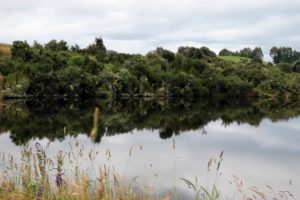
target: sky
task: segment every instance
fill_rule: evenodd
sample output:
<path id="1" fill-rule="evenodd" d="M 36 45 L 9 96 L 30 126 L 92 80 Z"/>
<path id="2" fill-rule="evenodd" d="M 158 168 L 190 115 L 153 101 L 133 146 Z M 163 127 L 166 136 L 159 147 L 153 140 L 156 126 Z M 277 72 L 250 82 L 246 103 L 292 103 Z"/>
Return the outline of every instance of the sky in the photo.
<path id="1" fill-rule="evenodd" d="M 82 48 L 93 42 L 94 38 L 101 36 L 107 48 L 113 50 L 131 53 L 145 53 L 159 46 L 175 51 L 180 46 L 206 46 L 217 52 L 223 48 L 237 50 L 246 47 L 261 46 L 266 55 L 272 46 L 290 46 L 300 51 L 300 0 L 294 0 L 174 0 L 50 0 L 0 0 L 0 42 L 11 43 L 15 40 L 26 40 L 31 43 L 35 40 L 44 43 L 52 39 L 63 39 L 70 44 L 79 44 Z"/>

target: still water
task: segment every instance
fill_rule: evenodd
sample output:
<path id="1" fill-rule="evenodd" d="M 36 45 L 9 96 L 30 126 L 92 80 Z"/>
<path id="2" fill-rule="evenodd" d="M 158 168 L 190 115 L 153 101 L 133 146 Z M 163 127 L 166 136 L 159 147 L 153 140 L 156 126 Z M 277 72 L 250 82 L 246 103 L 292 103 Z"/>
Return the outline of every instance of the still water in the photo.
<path id="1" fill-rule="evenodd" d="M 234 177 L 238 177 L 243 183 L 244 191 L 253 186 L 257 187 L 259 191 L 268 193 L 270 185 L 275 191 L 289 191 L 294 195 L 294 199 L 300 198 L 300 116 L 300 105 L 296 104 L 266 106 L 259 104 L 235 102 L 216 102 L 206 101 L 188 102 L 181 100 L 171 101 L 161 100 L 137 101 L 123 100 L 112 102 L 94 102 L 80 101 L 76 102 L 54 101 L 33 101 L 6 101 L 0 115 L 0 152 L 8 152 L 19 157 L 21 145 L 28 144 L 33 147 L 39 141 L 44 147 L 48 145 L 47 152 L 53 156 L 59 151 L 69 151 L 72 145 L 78 144 L 88 152 L 91 150 L 99 152 L 95 157 L 92 164 L 83 158 L 78 158 L 81 168 L 92 171 L 105 164 L 112 167 L 126 180 L 134 179 L 139 187 L 144 187 L 159 194 L 176 193 L 180 199 L 193 199 L 194 193 L 181 178 L 195 182 L 195 175 L 200 185 L 209 188 L 215 183 L 223 198 L 228 197 L 234 197 L 239 193 L 234 183 Z M 93 111 L 96 106 L 100 108 L 100 119 L 96 141 L 88 137 L 92 127 Z M 224 150 L 224 158 L 217 176 L 215 170 L 208 171 L 208 161 L 212 158 L 219 158 L 220 152 Z M 107 151 L 111 153 L 107 158 Z"/>

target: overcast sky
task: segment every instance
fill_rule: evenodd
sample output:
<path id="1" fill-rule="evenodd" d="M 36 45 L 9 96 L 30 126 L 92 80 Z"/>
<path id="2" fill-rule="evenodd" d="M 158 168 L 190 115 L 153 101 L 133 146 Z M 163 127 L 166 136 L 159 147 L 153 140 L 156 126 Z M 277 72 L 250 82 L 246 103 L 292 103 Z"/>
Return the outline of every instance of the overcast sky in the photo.
<path id="1" fill-rule="evenodd" d="M 36 40 L 43 43 L 52 39 L 63 39 L 72 44 L 76 43 L 83 47 L 93 42 L 94 37 L 102 36 L 108 49 L 133 53 L 144 53 L 160 46 L 176 51 L 178 46 L 186 45 L 201 46 L 207 46 L 217 52 L 224 47 L 234 50 L 247 46 L 251 47 L 261 46 L 266 54 L 271 46 L 290 46 L 300 50 L 300 0 L 294 0 L 174 0 L 25 0 L 0 0 L 0 42 L 10 43 L 15 40 L 26 40 L 30 42 Z"/>

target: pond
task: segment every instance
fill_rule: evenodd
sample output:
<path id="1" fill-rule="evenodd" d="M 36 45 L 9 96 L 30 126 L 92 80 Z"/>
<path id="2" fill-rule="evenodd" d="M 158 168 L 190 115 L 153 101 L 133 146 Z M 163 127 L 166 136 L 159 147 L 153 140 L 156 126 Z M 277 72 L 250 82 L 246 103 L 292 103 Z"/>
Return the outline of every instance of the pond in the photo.
<path id="1" fill-rule="evenodd" d="M 192 199 L 196 196 L 193 188 L 189 188 L 186 180 L 209 189 L 214 185 L 221 193 L 221 197 L 234 197 L 240 193 L 246 193 L 254 190 L 264 192 L 267 196 L 271 192 L 288 191 L 292 193 L 295 199 L 300 198 L 300 116 L 300 107 L 297 103 L 283 104 L 260 104 L 249 102 L 245 102 L 201 100 L 196 101 L 176 100 L 123 100 L 114 101 L 60 100 L 6 100 L 0 113 L 0 152 L 10 153 L 16 158 L 20 157 L 20 150 L 22 146 L 27 144 L 33 147 L 38 143 L 47 148 L 47 152 L 53 156 L 59 151 L 68 151 L 76 146 L 87 152 L 96 152 L 91 162 L 82 157 L 78 157 L 78 162 L 83 169 L 96 176 L 99 167 L 105 165 L 110 166 L 128 182 L 133 181 L 140 187 L 159 194 L 165 194 L 169 192 L 176 195 L 179 199 Z M 93 114 L 95 107 L 99 107 L 99 124 L 96 138 L 92 139 L 90 135 L 93 125 Z M 218 167 L 219 157 L 223 159 Z M 211 158 L 213 165 L 208 167 Z"/>

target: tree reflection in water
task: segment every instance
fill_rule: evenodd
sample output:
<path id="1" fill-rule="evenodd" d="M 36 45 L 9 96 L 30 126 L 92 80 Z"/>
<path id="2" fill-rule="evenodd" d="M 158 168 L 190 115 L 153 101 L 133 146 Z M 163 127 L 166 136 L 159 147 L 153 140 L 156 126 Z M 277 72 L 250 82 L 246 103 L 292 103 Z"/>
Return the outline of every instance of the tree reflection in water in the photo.
<path id="1" fill-rule="evenodd" d="M 95 106 L 100 108 L 100 119 L 98 127 L 98 134 L 95 141 L 100 142 L 101 138 L 104 134 L 109 136 L 131 132 L 135 129 L 139 130 L 143 129 L 158 130 L 162 139 L 166 139 L 189 130 L 199 130 L 199 134 L 208 134 L 204 128 L 209 122 L 217 120 L 222 120 L 223 125 L 228 125 L 234 122 L 241 124 L 246 123 L 257 127 L 264 118 L 268 118 L 273 121 L 284 120 L 298 116 L 300 113 L 300 104 L 296 103 L 284 104 L 267 102 L 263 103 L 236 101 L 200 99 L 196 101 L 189 101 L 182 99 L 175 99 L 171 100 L 161 99 L 152 100 L 138 99 L 121 99 L 113 101 L 95 100 L 85 100 L 81 99 L 73 100 L 34 100 L 5 100 L 3 110 L 0 116 L 0 133 L 9 132 L 12 140 L 15 144 L 22 145 L 34 138 L 62 139 L 67 135 L 89 134 L 93 125 L 93 114 Z"/>

